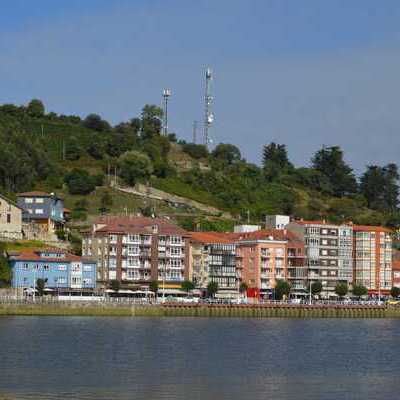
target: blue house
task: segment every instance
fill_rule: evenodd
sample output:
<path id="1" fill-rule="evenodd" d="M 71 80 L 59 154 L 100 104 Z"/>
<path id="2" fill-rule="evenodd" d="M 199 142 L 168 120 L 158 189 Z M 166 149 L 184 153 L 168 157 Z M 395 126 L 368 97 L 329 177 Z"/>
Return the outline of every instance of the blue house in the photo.
<path id="1" fill-rule="evenodd" d="M 78 290 L 93 290 L 96 286 L 96 273 L 97 265 L 96 261 L 70 254 L 63 250 L 57 249 L 42 249 L 38 250 L 26 250 L 19 252 L 8 252 L 9 261 L 12 271 L 12 287 L 17 288 L 34 288 L 38 278 L 46 280 L 46 288 L 57 290 L 61 289 Z"/>
<path id="2" fill-rule="evenodd" d="M 40 226 L 44 232 L 53 233 L 58 228 L 64 225 L 64 216 L 63 212 L 64 208 L 64 201 L 53 193 L 49 193 L 36 191 L 31 192 L 19 193 L 17 196 L 17 205 L 24 210 L 22 218 L 24 222 L 33 222 Z"/>

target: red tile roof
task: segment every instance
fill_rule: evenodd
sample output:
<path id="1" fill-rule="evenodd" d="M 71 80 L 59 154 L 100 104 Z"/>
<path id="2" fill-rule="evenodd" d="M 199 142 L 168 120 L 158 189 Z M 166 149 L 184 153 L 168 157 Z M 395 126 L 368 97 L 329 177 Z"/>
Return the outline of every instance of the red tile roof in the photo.
<path id="1" fill-rule="evenodd" d="M 69 261 L 67 262 L 74 261 L 82 261 L 82 257 L 71 254 L 62 249 L 48 248 L 40 249 L 30 249 L 19 251 L 12 251 L 8 252 L 9 257 L 11 260 L 28 261 L 58 262 Z M 65 257 L 61 258 L 58 257 L 54 258 L 40 256 L 41 253 L 50 253 L 65 254 Z"/>
<path id="2" fill-rule="evenodd" d="M 191 239 L 194 241 L 201 243 L 220 244 L 218 243 L 225 244 L 231 244 L 235 241 L 227 234 L 218 232 L 190 232 L 189 234 Z"/>
<path id="3" fill-rule="evenodd" d="M 38 191 L 32 191 L 30 192 L 18 193 L 17 196 L 20 197 L 25 197 L 29 196 L 36 197 L 52 197 L 52 195 L 50 193 Z"/>
<path id="4" fill-rule="evenodd" d="M 366 232 L 383 232 L 390 233 L 394 232 L 391 229 L 380 226 L 361 225 L 352 225 L 354 231 L 359 232 L 365 231 Z"/>
<path id="5" fill-rule="evenodd" d="M 158 234 L 163 235 L 176 235 L 187 236 L 188 233 L 183 229 L 166 219 L 159 218 L 139 217 L 124 216 L 124 217 L 117 216 L 111 217 L 101 217 L 95 220 L 95 224 L 103 224 L 106 225 L 96 230 L 96 233 L 138 233 L 149 234 L 153 233 L 153 227 L 157 225 Z"/>
<path id="6" fill-rule="evenodd" d="M 302 240 L 296 235 L 294 233 L 287 230 L 271 229 L 267 229 L 265 230 L 260 230 L 251 232 L 237 233 L 204 232 L 190 232 L 190 235 L 193 240 L 204 243 L 234 243 L 242 241 L 257 240 L 267 240 L 286 241 L 294 243 L 303 244 Z"/>

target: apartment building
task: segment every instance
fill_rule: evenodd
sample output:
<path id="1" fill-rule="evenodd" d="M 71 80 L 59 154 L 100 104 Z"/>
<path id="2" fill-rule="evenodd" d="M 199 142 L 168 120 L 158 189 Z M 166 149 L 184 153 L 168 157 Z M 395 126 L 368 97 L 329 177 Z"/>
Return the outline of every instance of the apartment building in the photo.
<path id="1" fill-rule="evenodd" d="M 351 285 L 353 278 L 353 261 L 352 257 L 353 243 L 353 226 L 344 224 L 340 225 L 330 224 L 325 221 L 307 221 L 302 220 L 290 222 L 286 228 L 298 235 L 300 239 L 304 241 L 306 262 L 308 270 L 308 280 L 312 282 L 317 281 L 321 281 L 323 288 L 323 295 L 328 295 L 334 292 L 336 284 L 340 281 L 344 281 Z"/>
<path id="2" fill-rule="evenodd" d="M 83 258 L 69 253 L 64 250 L 58 249 L 41 249 L 37 250 L 12 251 L 7 254 L 12 271 L 12 287 L 17 288 L 34 288 L 38 278 L 46 280 L 46 288 L 52 290 L 57 290 L 64 289 L 85 291 L 95 289 L 96 285 L 96 272 L 97 264 L 93 259 Z"/>
<path id="3" fill-rule="evenodd" d="M 141 286 L 148 287 L 151 281 L 157 281 L 167 289 L 173 289 L 180 288 L 181 282 L 189 278 L 189 238 L 187 232 L 166 219 L 128 216 L 124 217 L 104 217 L 95 221 L 91 230 L 83 232 L 82 255 L 96 257 L 98 264 L 97 281 L 101 287 L 106 288 L 111 280 L 118 279 L 124 287 L 137 287 Z"/>
<path id="4" fill-rule="evenodd" d="M 383 294 L 388 294 L 392 286 L 392 240 L 391 236 L 392 230 L 377 226 L 370 226 L 352 225 L 353 233 L 354 278 L 356 283 L 366 286 L 370 294 L 377 294 L 380 292 Z"/>
<path id="5" fill-rule="evenodd" d="M 206 289 L 209 282 L 218 282 L 218 296 L 223 297 L 230 297 L 238 292 L 238 281 L 236 271 L 236 246 L 234 241 L 230 239 L 229 234 L 213 232 L 190 232 L 191 244 L 191 278 L 199 288 Z"/>
<path id="6" fill-rule="evenodd" d="M 293 289 L 293 293 L 302 294 L 305 288 L 305 282 L 307 278 L 306 271 L 304 264 L 304 246 L 302 241 L 293 233 L 283 229 L 270 229 L 247 233 L 236 238 L 237 269 L 240 280 L 246 283 L 251 290 L 249 291 L 250 295 L 265 297 L 271 296 L 277 280 L 281 279 L 289 281 Z"/>

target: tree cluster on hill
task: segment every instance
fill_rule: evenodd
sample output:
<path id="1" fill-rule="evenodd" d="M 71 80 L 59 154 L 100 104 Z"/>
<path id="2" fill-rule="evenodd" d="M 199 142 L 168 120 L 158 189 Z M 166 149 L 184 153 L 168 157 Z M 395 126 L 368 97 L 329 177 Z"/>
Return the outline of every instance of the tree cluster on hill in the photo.
<path id="1" fill-rule="evenodd" d="M 310 166 L 297 168 L 290 161 L 285 144 L 267 143 L 262 150 L 262 167 L 249 163 L 243 158 L 238 147 L 227 143 L 220 143 L 211 152 L 203 145 L 179 141 L 177 146 L 175 134 L 163 136 L 161 132 L 163 111 L 155 105 L 145 105 L 140 115 L 113 126 L 98 114 L 91 113 L 84 120 L 77 116 L 66 116 L 46 111 L 44 103 L 35 98 L 27 106 L 0 105 L 0 191 L 10 193 L 32 189 L 39 182 L 46 182 L 47 186 L 56 189 L 65 184 L 71 194 L 86 195 L 102 184 L 103 177 L 92 175 L 81 166 L 82 161 L 95 165 L 97 171 L 116 171 L 121 181 L 127 185 L 149 181 L 162 189 L 209 204 L 243 217 L 250 215 L 250 219 L 258 222 L 266 213 L 282 213 L 305 218 L 325 218 L 338 222 L 351 219 L 359 223 L 375 223 L 400 226 L 400 215 L 398 205 L 399 185 L 399 173 L 396 163 L 383 166 L 370 165 L 358 180 L 352 169 L 345 161 L 343 152 L 339 146 L 323 147 L 312 156 Z M 193 159 L 192 169 L 177 170 L 170 161 L 170 146 L 176 146 Z M 44 133 L 46 126 L 53 126 L 55 132 L 63 132 L 62 143 L 58 144 L 52 135 Z M 106 198 L 100 207 L 104 212 L 110 205 Z"/>

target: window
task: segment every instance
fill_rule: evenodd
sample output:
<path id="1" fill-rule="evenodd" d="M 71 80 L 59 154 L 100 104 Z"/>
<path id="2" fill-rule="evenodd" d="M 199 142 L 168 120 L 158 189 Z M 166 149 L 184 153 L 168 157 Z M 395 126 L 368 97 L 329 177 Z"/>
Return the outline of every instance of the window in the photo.
<path id="1" fill-rule="evenodd" d="M 36 198 L 35 203 L 39 204 L 43 204 L 44 203 L 44 199 L 42 198 Z"/>
<path id="2" fill-rule="evenodd" d="M 49 266 L 47 265 L 43 265 L 43 270 L 49 270 Z"/>
<path id="3" fill-rule="evenodd" d="M 33 203 L 33 198 L 25 198 L 25 202 L 26 204 L 31 203 Z"/>
<path id="4" fill-rule="evenodd" d="M 7 214 L 7 223 L 11 223 L 11 214 Z"/>
<path id="5" fill-rule="evenodd" d="M 29 264 L 28 263 L 24 263 L 23 265 L 23 269 L 28 270 L 29 268 Z"/>
<path id="6" fill-rule="evenodd" d="M 92 266 L 90 265 L 84 265 L 83 268 L 83 270 L 88 272 L 92 271 Z"/>
<path id="7" fill-rule="evenodd" d="M 35 212 L 35 214 L 43 214 L 43 209 L 36 209 Z"/>

